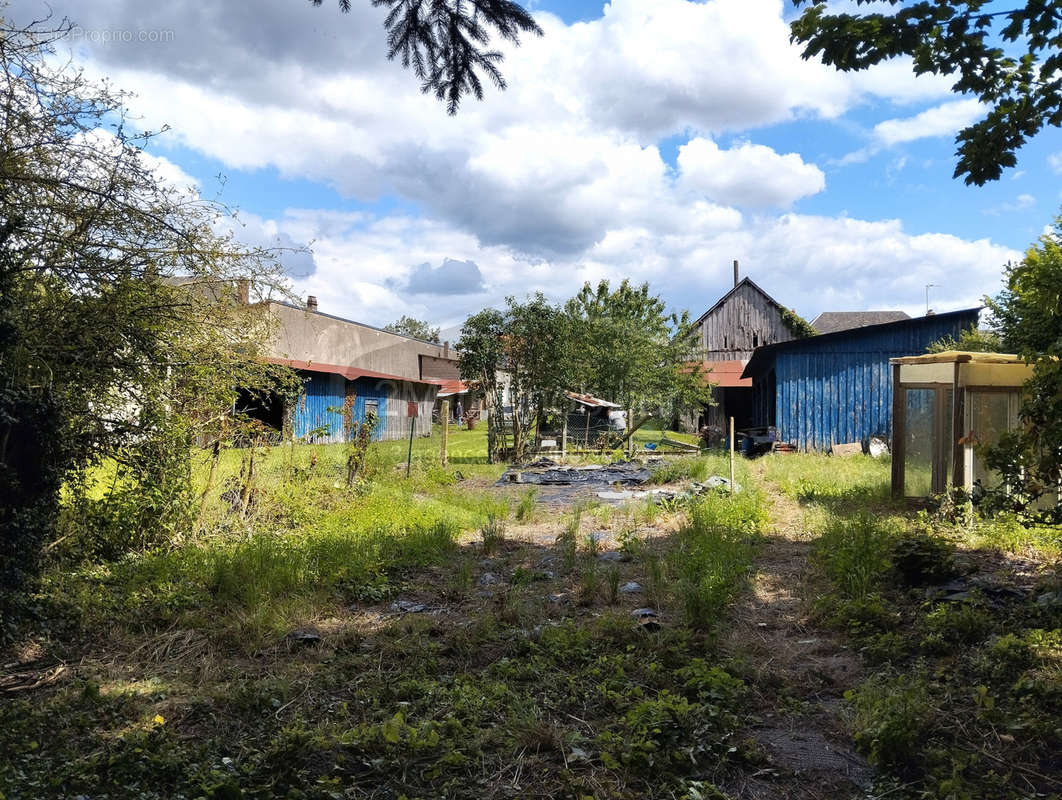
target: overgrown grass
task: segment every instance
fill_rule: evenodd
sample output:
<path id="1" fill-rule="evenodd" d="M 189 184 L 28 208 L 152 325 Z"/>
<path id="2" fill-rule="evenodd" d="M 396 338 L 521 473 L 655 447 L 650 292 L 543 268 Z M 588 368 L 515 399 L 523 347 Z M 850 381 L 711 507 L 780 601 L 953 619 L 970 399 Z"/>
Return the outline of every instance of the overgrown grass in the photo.
<path id="1" fill-rule="evenodd" d="M 774 483 L 786 495 L 803 503 L 818 504 L 843 513 L 845 509 L 870 506 L 885 507 L 891 503 L 891 461 L 887 456 L 879 459 L 861 455 L 841 457 L 812 453 L 792 453 L 788 454 L 772 454 L 762 458 L 766 479 Z"/>
<path id="2" fill-rule="evenodd" d="M 768 516 L 762 493 L 747 484 L 743 491 L 734 495 L 714 491 L 694 502 L 689 509 L 689 522 L 679 530 L 677 537 L 678 547 L 671 560 L 672 570 L 677 578 L 676 593 L 687 623 L 697 629 L 709 629 L 719 621 L 725 608 L 751 569 L 759 536 L 766 528 Z"/>
<path id="3" fill-rule="evenodd" d="M 806 525 L 820 533 L 813 552 L 824 583 L 817 604 L 827 621 L 836 624 L 868 664 L 868 676 L 847 695 L 856 745 L 879 770 L 874 794 L 902 798 L 1030 797 L 1057 793 L 1062 784 L 1057 755 L 1062 744 L 1062 648 L 1057 647 L 1062 626 L 1062 602 L 1054 602 L 1062 580 L 1057 568 L 1058 531 L 1024 528 L 1006 516 L 971 521 L 943 505 L 940 513 L 912 512 L 888 500 L 889 464 L 868 459 L 778 455 L 764 459 L 767 477 L 805 506 Z M 1035 586 L 1024 584 L 1005 554 L 1018 554 L 1040 565 Z"/>

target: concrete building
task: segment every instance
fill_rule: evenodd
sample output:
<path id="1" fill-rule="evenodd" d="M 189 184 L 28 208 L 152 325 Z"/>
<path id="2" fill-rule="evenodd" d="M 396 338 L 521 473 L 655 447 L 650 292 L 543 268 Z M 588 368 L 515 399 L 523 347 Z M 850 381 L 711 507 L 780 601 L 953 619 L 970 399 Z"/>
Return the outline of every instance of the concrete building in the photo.
<path id="1" fill-rule="evenodd" d="M 442 382 L 460 378 L 456 360 L 447 343 L 436 343 L 405 336 L 319 311 L 315 297 L 310 296 L 304 307 L 270 300 L 265 304 L 277 323 L 275 333 L 266 350 L 268 361 L 293 367 L 305 380 L 303 392 L 292 408 L 272 408 L 258 416 L 277 428 L 287 423 L 295 437 L 325 442 L 345 441 L 354 422 L 362 422 L 370 409 L 376 412 L 379 422 L 374 438 L 381 440 L 401 438 L 409 435 L 409 411 L 416 410 L 414 433 L 421 436 L 430 435 L 435 398 Z"/>

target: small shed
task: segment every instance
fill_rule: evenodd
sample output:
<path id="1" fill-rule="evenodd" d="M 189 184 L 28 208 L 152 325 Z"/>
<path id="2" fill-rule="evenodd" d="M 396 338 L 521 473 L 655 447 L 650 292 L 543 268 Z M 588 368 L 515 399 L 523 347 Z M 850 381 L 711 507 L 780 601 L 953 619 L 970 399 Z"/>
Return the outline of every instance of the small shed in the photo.
<path id="1" fill-rule="evenodd" d="M 958 338 L 962 331 L 976 324 L 980 309 L 975 308 L 855 328 L 758 347 L 741 376 L 753 379 L 754 426 L 776 426 L 778 442 L 790 443 L 800 450 L 827 451 L 835 444 L 858 442 L 865 443 L 874 435 L 890 435 L 893 397 L 889 369 L 890 359 L 926 352 L 927 346 L 947 336 Z"/>
<path id="2" fill-rule="evenodd" d="M 893 393 L 892 492 L 895 497 L 923 497 L 944 492 L 949 486 L 972 489 L 975 482 L 989 488 L 995 481 L 982 460 L 981 447 L 995 444 L 1003 433 L 1018 427 L 1023 384 L 1032 376 L 1033 367 L 1015 355 L 949 351 L 940 353 L 891 359 Z"/>

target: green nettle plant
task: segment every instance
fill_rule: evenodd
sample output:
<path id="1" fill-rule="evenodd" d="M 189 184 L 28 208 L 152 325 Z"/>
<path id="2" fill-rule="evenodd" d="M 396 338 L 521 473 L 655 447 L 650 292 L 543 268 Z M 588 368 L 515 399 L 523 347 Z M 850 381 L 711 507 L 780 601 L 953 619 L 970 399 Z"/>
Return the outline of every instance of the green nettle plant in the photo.
<path id="1" fill-rule="evenodd" d="M 63 533 L 109 555 L 164 542 L 193 523 L 195 500 L 190 489 L 191 446 L 224 439 L 239 387 L 262 392 L 292 390 L 291 372 L 261 363 L 260 348 L 271 332 L 264 308 L 244 302 L 252 290 L 261 296 L 282 287 L 282 274 L 274 252 L 241 246 L 224 233 L 226 209 L 159 178 L 142 149 L 152 134 L 129 134 L 121 94 L 52 57 L 52 43 L 67 33 L 65 27 L 14 29 L 0 20 L 0 221 L 0 525 L 0 593 L 11 593 L 31 575 L 41 547 L 55 536 L 60 487 L 74 512 L 63 516 L 73 527 Z M 105 487 L 89 486 L 93 468 L 104 463 L 114 470 Z"/>

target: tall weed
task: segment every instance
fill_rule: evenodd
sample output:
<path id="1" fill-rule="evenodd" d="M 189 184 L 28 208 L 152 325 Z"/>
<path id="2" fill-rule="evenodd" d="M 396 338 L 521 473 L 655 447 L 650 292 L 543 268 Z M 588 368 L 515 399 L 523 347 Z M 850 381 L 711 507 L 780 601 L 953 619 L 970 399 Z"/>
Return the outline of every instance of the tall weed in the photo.
<path id="1" fill-rule="evenodd" d="M 878 588 L 891 569 L 891 551 L 895 531 L 893 526 L 863 512 L 851 518 L 829 516 L 815 548 L 815 555 L 827 576 L 844 598 L 857 600 L 866 598 Z"/>

